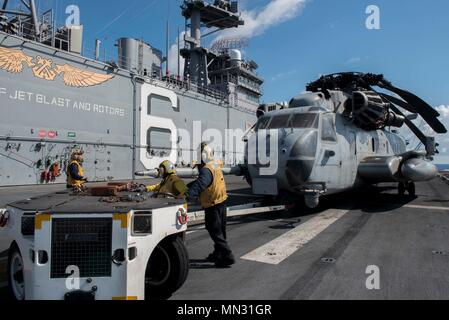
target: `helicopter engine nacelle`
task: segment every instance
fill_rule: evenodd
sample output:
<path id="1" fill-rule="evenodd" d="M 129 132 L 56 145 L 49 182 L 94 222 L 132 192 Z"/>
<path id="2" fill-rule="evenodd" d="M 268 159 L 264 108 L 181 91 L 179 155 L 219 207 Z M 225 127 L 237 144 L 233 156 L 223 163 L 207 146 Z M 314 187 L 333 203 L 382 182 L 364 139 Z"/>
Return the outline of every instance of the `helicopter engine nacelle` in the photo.
<path id="1" fill-rule="evenodd" d="M 428 181 L 434 179 L 438 173 L 437 167 L 432 163 L 421 158 L 410 158 L 407 156 L 389 156 L 385 157 L 370 157 L 365 159 L 360 163 L 358 171 L 359 176 L 364 180 L 373 183 L 410 181 L 419 182 Z"/>
<path id="2" fill-rule="evenodd" d="M 353 93 L 352 106 L 352 115 L 354 123 L 359 127 L 365 130 L 378 130 L 388 126 L 401 128 L 405 122 L 405 118 L 390 111 L 390 103 L 384 101 L 382 97 L 378 93 L 371 91 L 357 91 Z"/>
<path id="3" fill-rule="evenodd" d="M 437 167 L 433 164 L 429 162 L 422 159 L 418 159 L 414 158 L 416 159 L 411 159 L 407 161 L 402 165 L 401 170 L 402 175 L 409 180 L 416 181 L 429 181 L 433 179 L 437 176 L 438 172 Z"/>

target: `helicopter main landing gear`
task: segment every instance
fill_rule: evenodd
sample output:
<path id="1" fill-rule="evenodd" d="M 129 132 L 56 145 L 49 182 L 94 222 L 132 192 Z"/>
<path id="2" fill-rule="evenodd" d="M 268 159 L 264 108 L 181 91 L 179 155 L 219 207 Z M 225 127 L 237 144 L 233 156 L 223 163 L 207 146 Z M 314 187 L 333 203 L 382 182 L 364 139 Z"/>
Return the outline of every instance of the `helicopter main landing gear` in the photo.
<path id="1" fill-rule="evenodd" d="M 313 192 L 306 192 L 304 197 L 305 203 L 306 206 L 310 209 L 315 209 L 320 205 L 320 201 L 321 193 L 316 191 L 311 191 Z"/>
<path id="2" fill-rule="evenodd" d="M 400 196 L 404 196 L 407 191 L 409 195 L 413 197 L 416 196 L 416 186 L 414 182 L 400 182 L 398 186 L 398 191 Z"/>

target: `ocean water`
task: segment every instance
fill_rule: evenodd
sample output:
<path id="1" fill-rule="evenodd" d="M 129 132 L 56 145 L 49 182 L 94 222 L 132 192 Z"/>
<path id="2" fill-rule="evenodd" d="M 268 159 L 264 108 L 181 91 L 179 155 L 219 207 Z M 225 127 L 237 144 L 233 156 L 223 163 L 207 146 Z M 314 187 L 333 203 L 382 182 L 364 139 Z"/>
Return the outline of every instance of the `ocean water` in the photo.
<path id="1" fill-rule="evenodd" d="M 440 171 L 449 171 L 449 164 L 438 164 L 436 165 Z"/>

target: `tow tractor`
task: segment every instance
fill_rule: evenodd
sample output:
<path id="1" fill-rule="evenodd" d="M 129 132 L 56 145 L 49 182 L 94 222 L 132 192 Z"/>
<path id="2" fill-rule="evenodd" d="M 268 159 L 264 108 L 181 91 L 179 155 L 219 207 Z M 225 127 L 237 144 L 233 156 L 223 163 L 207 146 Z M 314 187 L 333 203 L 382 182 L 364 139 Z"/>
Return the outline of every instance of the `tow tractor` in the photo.
<path id="1" fill-rule="evenodd" d="M 183 285 L 187 278 L 189 261 L 184 241 L 187 225 L 187 206 L 183 200 L 177 200 L 169 194 L 160 194 L 156 197 L 120 190 L 119 186 L 109 186 L 102 189 L 93 189 L 87 193 L 60 192 L 13 203 L 7 206 L 6 211 L 0 214 L 0 222 L 10 244 L 8 263 L 8 276 L 9 288 L 13 298 L 20 300 L 126 300 L 167 299 Z"/>

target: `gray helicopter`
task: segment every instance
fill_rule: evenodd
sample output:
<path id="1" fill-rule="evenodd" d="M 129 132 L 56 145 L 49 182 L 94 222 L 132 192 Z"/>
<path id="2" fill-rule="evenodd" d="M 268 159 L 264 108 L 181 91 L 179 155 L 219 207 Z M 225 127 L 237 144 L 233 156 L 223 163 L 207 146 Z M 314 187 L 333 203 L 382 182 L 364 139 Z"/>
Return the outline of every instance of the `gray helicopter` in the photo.
<path id="1" fill-rule="evenodd" d="M 436 177 L 438 172 L 432 161 L 438 146 L 434 137 L 427 137 L 412 121 L 420 115 L 436 133 L 443 134 L 448 131 L 438 119 L 439 113 L 420 98 L 411 93 L 394 86 L 380 75 L 357 73 L 339 73 L 325 76 L 307 86 L 307 92 L 292 99 L 288 105 L 274 104 L 261 106 L 258 111 L 258 121 L 252 131 L 246 138 L 246 157 L 243 172 L 256 195 L 271 196 L 283 201 L 304 196 L 305 204 L 311 208 L 317 207 L 322 196 L 341 192 L 367 185 L 397 182 L 399 194 L 415 196 L 415 182 L 427 181 Z M 426 148 L 423 152 L 407 151 L 407 141 L 396 131 L 403 126 L 408 126 Z M 265 156 L 271 154 L 276 155 L 268 164 Z M 372 87 L 380 87 L 383 92 L 375 91 Z M 269 167 L 275 167 L 274 171 L 267 174 Z M 385 93 L 386 91 L 393 92 L 395 96 Z M 268 143 L 274 137 L 276 143 Z"/>

